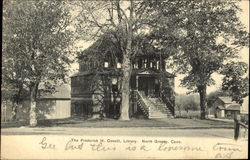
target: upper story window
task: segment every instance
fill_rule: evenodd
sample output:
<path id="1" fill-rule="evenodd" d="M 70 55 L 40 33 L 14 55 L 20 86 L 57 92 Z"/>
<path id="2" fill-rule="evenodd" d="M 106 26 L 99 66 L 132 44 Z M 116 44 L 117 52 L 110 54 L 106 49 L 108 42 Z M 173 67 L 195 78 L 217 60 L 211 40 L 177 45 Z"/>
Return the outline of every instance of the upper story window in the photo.
<path id="1" fill-rule="evenodd" d="M 80 72 L 84 72 L 85 71 L 97 69 L 98 67 L 109 68 L 115 68 L 120 69 L 122 66 L 122 64 L 116 60 L 117 61 L 112 61 L 109 59 L 104 59 L 104 61 L 97 61 L 83 60 L 80 62 L 80 66 L 79 68 Z M 165 63 L 164 59 L 154 58 L 140 57 L 138 58 L 137 58 L 132 61 L 132 65 L 133 69 L 150 68 L 159 70 L 165 68 Z"/>
<path id="2" fill-rule="evenodd" d="M 120 64 L 118 61 L 117 66 L 118 69 L 121 68 L 121 62 Z"/>
<path id="3" fill-rule="evenodd" d="M 158 58 L 147 58 L 141 57 L 143 58 L 138 58 L 131 63 L 133 63 L 132 65 L 134 69 L 149 68 L 157 69 L 158 70 L 165 67 L 164 63 L 164 59 L 162 59 L 162 63 L 160 63 L 160 59 Z M 161 64 L 162 66 L 162 67 L 160 66 Z"/>
<path id="4" fill-rule="evenodd" d="M 108 68 L 109 67 L 109 63 L 108 62 L 104 62 L 104 68 Z"/>

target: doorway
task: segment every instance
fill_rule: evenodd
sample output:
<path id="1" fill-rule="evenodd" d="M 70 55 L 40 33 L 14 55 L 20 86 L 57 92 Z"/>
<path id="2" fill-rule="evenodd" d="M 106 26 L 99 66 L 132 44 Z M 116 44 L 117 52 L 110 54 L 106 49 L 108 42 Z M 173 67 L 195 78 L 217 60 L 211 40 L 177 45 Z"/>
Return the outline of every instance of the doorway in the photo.
<path id="1" fill-rule="evenodd" d="M 153 97 L 158 97 L 159 93 L 159 81 L 157 77 L 147 76 L 142 76 L 138 78 L 138 89 L 139 91 L 143 91 L 144 92 L 146 96 Z"/>

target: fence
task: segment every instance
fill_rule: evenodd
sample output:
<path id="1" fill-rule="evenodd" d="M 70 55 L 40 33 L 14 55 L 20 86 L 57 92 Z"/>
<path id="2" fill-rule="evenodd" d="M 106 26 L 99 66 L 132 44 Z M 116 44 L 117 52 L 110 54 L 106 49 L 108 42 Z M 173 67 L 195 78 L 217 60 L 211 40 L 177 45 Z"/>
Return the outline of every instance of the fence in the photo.
<path id="1" fill-rule="evenodd" d="M 248 125 L 244 124 L 246 123 L 241 122 L 241 118 L 240 115 L 236 115 L 234 119 L 234 139 L 237 140 L 240 138 L 243 139 L 248 139 Z"/>

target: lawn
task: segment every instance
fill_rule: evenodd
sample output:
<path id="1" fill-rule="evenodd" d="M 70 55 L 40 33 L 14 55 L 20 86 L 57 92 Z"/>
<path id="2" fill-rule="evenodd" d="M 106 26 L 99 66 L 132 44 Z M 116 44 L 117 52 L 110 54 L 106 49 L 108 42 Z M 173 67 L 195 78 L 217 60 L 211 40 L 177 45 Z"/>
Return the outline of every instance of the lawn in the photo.
<path id="1" fill-rule="evenodd" d="M 105 119 L 101 120 L 95 119 L 87 119 L 79 117 L 73 117 L 71 118 L 61 119 L 47 120 L 39 121 L 38 127 L 83 127 L 104 128 L 109 128 L 130 127 L 158 127 L 179 128 L 229 128 L 233 128 L 233 123 L 231 122 L 227 122 L 208 120 L 193 119 L 181 118 L 169 119 L 171 118 L 161 119 L 132 119 L 129 121 L 122 121 L 111 119 Z"/>
<path id="2" fill-rule="evenodd" d="M 188 128 L 193 129 L 198 128 L 196 129 L 203 128 L 233 128 L 233 122 L 226 122 L 210 120 L 202 120 L 195 118 L 176 118 L 154 119 L 135 119 L 133 118 L 129 121 L 119 121 L 119 120 L 104 118 L 106 119 L 88 119 L 81 117 L 69 117 L 71 118 L 60 119 L 42 120 L 38 121 L 38 123 L 37 127 L 73 127 L 80 128 L 84 127 L 101 128 L 110 128 L 131 127 L 158 127 L 179 128 Z M 1 127 L 3 128 L 16 127 L 27 126 L 28 123 L 22 122 L 23 123 L 17 122 L 13 122 L 9 123 L 1 123 Z"/>
<path id="3" fill-rule="evenodd" d="M 14 121 L 10 121 L 6 122 L 1 122 L 1 128 L 7 128 L 14 127 L 27 126 L 28 124 L 28 122 L 24 121 L 20 121 L 14 122 L 16 121 L 12 122 Z"/>
<path id="4" fill-rule="evenodd" d="M 199 118 L 200 116 L 200 111 L 198 110 L 199 111 L 195 111 L 191 110 L 187 112 L 183 110 L 179 111 L 176 110 L 175 115 L 176 113 L 176 117 L 189 118 Z"/>

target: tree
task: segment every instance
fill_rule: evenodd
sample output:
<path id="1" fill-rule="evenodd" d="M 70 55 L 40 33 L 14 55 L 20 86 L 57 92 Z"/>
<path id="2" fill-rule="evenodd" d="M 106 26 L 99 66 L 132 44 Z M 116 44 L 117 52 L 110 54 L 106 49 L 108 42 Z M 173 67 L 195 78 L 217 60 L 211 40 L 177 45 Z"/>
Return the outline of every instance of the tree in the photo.
<path id="1" fill-rule="evenodd" d="M 243 103 L 243 98 L 249 95 L 249 78 L 247 77 L 243 78 L 244 74 L 246 74 L 248 70 L 248 66 L 246 63 L 240 62 L 230 62 L 225 66 L 221 72 L 222 75 L 224 75 L 222 86 L 222 90 L 225 91 L 229 92 L 229 96 L 231 96 L 233 101 L 235 101 L 241 104 Z"/>
<path id="2" fill-rule="evenodd" d="M 144 5 L 148 8 L 148 12 L 154 13 L 153 21 L 157 19 L 157 26 L 155 27 L 152 35 L 155 39 L 156 43 L 168 52 L 169 48 L 176 48 L 177 50 L 172 57 L 172 62 L 169 66 L 174 66 L 176 73 L 187 74 L 183 79 L 181 84 L 194 92 L 198 92 L 200 96 L 201 119 L 205 119 L 206 111 L 206 92 L 207 86 L 213 85 L 214 81 L 211 76 L 212 74 L 221 70 L 230 59 L 237 58 L 242 47 L 249 45 L 249 35 L 246 31 L 237 14 L 240 10 L 235 1 L 215 1 L 201 0 L 197 1 L 189 0 L 177 0 L 171 1 L 161 1 L 145 2 Z"/>
<path id="3" fill-rule="evenodd" d="M 2 63 L 2 81 L 1 86 L 2 100 L 5 101 L 11 101 L 12 103 L 12 115 L 11 119 L 14 120 L 16 120 L 16 115 L 17 109 L 19 105 L 20 101 L 22 101 L 27 94 L 26 90 L 24 88 L 24 83 L 22 75 L 22 71 L 18 65 L 14 66 L 16 59 L 6 59 L 6 52 L 4 52 L 2 55 L 3 60 Z M 5 50 L 3 47 L 3 51 L 5 51 Z"/>
<path id="4" fill-rule="evenodd" d="M 36 99 L 39 95 L 39 86 L 44 86 L 42 91 L 51 92 L 55 87 L 55 85 L 65 81 L 67 77 L 68 66 L 71 61 L 69 57 L 69 46 L 72 41 L 72 32 L 68 28 L 70 20 L 70 13 L 64 6 L 65 2 L 53 0 L 49 1 L 33 0 L 35 1 L 18 1 L 13 0 L 9 1 L 5 1 L 4 5 L 3 26 L 3 35 L 4 33 L 3 41 L 6 46 L 3 48 L 4 54 L 3 59 L 9 62 L 2 64 L 5 65 L 12 64 L 8 66 L 4 66 L 4 70 L 10 67 L 10 72 L 4 73 L 5 77 L 13 77 L 14 80 L 19 80 L 14 84 L 20 84 L 25 89 L 29 90 L 30 108 L 30 126 L 34 126 L 37 124 L 36 113 Z M 7 84 L 10 81 L 6 81 Z M 12 76 L 13 73 L 15 77 Z"/>
<path id="5" fill-rule="evenodd" d="M 3 38 L 2 47 L 3 45 L 2 52 L 3 50 L 2 57 L 2 76 L 1 80 L 2 80 L 1 86 L 2 96 L 3 100 L 8 100 L 12 101 L 12 111 L 13 115 L 12 120 L 15 120 L 16 116 L 17 106 L 18 106 L 20 101 L 26 96 L 24 91 L 24 79 L 25 77 L 23 76 L 25 71 L 21 69 L 21 64 L 18 60 L 14 52 L 8 52 L 11 41 L 15 36 L 11 31 L 11 28 L 7 27 L 8 19 L 5 15 L 3 18 L 4 22 L 3 23 L 3 30 L 4 30 L 3 34 Z M 9 9 L 3 8 L 3 13 L 4 15 L 8 14 Z M 8 2 L 4 1 L 4 5 L 6 5 L 11 2 Z"/>
<path id="6" fill-rule="evenodd" d="M 131 61 L 137 52 L 139 42 L 133 44 L 136 36 L 144 33 L 143 30 L 143 20 L 142 16 L 143 14 L 142 10 L 139 10 L 140 2 L 136 2 L 135 0 L 125 1 L 115 0 L 117 1 L 100 1 L 102 2 L 84 1 L 76 2 L 76 5 L 80 7 L 79 11 L 81 16 L 78 17 L 77 29 L 86 40 L 91 40 L 99 38 L 103 34 L 107 33 L 111 34 L 117 43 L 117 46 L 122 55 L 122 73 L 123 75 L 121 88 L 122 94 L 122 100 L 120 112 L 120 120 L 129 120 L 129 99 L 130 89 L 129 91 L 131 73 L 132 71 Z"/>
<path id="7" fill-rule="evenodd" d="M 183 107 L 186 112 L 188 113 L 189 110 L 197 110 L 198 106 L 197 102 L 196 104 L 195 101 L 192 99 L 188 99 L 188 102 L 187 100 Z"/>
<path id="8" fill-rule="evenodd" d="M 197 95 L 181 95 L 183 94 L 179 95 L 176 98 L 176 106 L 178 107 L 180 116 L 181 116 L 181 110 L 185 110 L 188 113 L 189 110 L 198 110 L 199 108 L 198 109 L 199 103 L 199 98 L 198 100 Z"/>

